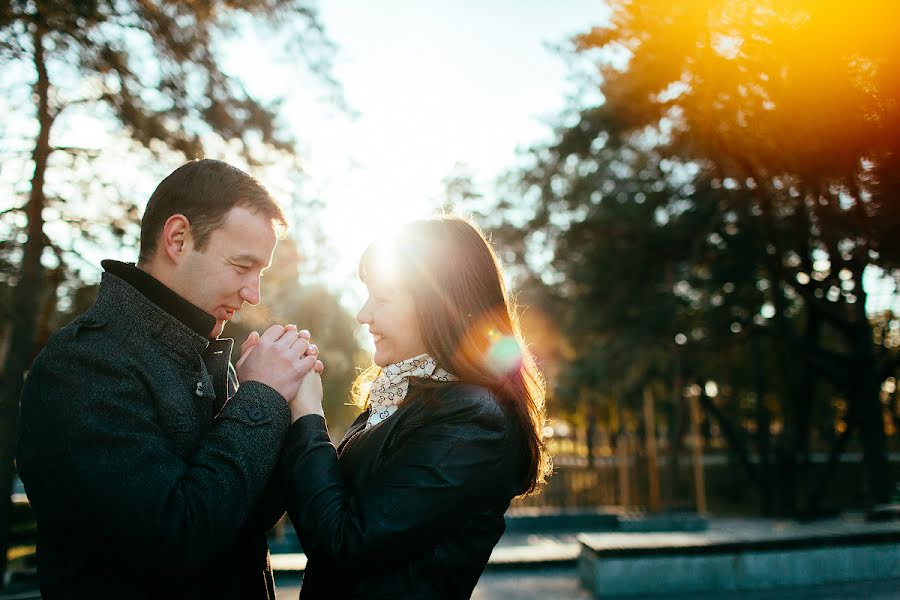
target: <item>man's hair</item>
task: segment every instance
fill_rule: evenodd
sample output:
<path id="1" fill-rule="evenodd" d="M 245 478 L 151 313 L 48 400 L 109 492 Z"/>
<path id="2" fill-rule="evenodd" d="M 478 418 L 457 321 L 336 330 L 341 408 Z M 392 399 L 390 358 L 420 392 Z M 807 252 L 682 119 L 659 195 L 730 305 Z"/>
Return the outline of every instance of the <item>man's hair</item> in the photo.
<path id="1" fill-rule="evenodd" d="M 188 219 L 197 249 L 202 251 L 207 243 L 212 232 L 222 225 L 229 211 L 238 206 L 271 218 L 281 231 L 287 226 L 284 212 L 262 184 L 255 178 L 241 170 L 222 161 L 210 159 L 192 160 L 178 168 L 160 182 L 150 198 L 141 222 L 139 262 L 151 259 L 156 249 L 164 224 L 172 215 L 181 214 Z"/>

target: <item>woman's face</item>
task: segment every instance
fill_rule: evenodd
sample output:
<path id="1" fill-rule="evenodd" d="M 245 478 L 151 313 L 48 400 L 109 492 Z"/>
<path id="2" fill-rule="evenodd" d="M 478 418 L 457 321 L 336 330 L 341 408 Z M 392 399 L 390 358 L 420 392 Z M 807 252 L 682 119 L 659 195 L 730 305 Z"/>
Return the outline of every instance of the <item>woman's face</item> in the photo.
<path id="1" fill-rule="evenodd" d="M 366 283 L 368 298 L 356 317 L 360 324 L 367 325 L 375 343 L 374 363 L 381 367 L 420 355 L 427 351 L 417 321 L 414 302 L 410 293 L 386 281 L 379 281 L 372 276 Z"/>

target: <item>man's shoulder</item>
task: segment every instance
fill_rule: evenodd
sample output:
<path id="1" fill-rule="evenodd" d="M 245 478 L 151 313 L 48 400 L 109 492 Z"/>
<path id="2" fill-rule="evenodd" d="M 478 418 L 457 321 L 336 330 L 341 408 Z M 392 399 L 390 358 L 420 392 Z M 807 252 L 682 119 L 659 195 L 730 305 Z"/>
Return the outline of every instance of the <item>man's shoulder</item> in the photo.
<path id="1" fill-rule="evenodd" d="M 53 334 L 48 341 L 47 348 L 50 352 L 81 351 L 91 354 L 97 353 L 102 354 L 109 352 L 111 346 L 118 347 L 127 337 L 130 329 L 127 322 L 100 313 L 94 309 L 90 309 L 76 318 Z"/>
<path id="2" fill-rule="evenodd" d="M 120 319 L 113 315 L 105 314 L 92 308 L 78 316 L 53 334 L 32 364 L 31 371 L 37 374 L 52 372 L 67 372 L 86 371 L 84 377 L 88 378 L 95 374 L 108 373 L 146 362 L 146 357 L 154 354 L 148 347 L 152 340 L 146 340 L 142 343 L 134 336 L 133 323 L 126 319 Z"/>

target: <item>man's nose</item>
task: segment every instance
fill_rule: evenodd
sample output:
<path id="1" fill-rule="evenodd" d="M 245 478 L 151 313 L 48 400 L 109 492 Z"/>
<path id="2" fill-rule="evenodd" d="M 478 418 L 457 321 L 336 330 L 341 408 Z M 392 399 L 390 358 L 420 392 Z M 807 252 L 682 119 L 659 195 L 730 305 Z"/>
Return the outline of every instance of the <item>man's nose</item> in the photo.
<path id="1" fill-rule="evenodd" d="M 242 288 L 240 294 L 241 299 L 249 304 L 254 306 L 259 304 L 261 295 L 260 290 L 260 284 L 259 279 L 255 279 L 255 280 Z"/>

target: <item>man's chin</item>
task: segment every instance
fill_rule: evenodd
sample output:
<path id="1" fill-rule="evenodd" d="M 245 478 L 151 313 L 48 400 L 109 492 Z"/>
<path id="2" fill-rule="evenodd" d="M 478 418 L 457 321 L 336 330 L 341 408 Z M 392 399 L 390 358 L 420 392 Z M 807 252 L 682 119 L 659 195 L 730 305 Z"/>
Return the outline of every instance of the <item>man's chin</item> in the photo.
<path id="1" fill-rule="evenodd" d="M 210 339 L 215 339 L 219 337 L 224 331 L 224 327 L 227 322 L 226 320 L 217 320 L 209 336 Z"/>

